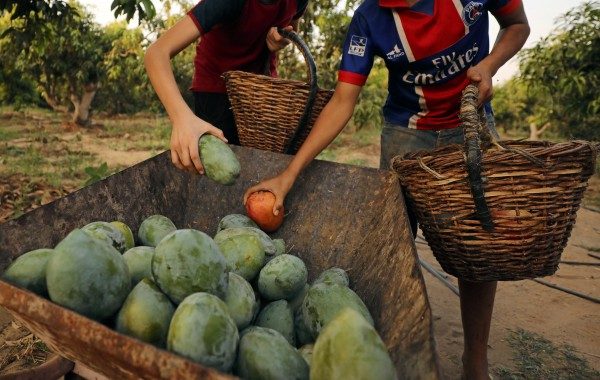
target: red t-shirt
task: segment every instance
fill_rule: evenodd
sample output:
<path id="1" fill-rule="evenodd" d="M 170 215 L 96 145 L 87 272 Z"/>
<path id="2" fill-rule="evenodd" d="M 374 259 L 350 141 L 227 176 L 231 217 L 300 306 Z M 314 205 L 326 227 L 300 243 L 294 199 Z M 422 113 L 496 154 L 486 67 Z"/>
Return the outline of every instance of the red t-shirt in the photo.
<path id="1" fill-rule="evenodd" d="M 225 93 L 226 89 L 222 76 L 224 72 L 232 70 L 240 70 L 260 74 L 268 74 L 276 77 L 276 56 L 267 49 L 266 36 L 271 27 L 286 27 L 294 20 L 300 17 L 306 8 L 307 0 L 276 0 L 272 1 L 260 0 L 202 0 L 192 9 L 188 13 L 198 28 L 201 34 L 201 38 L 196 48 L 196 55 L 194 61 L 195 68 L 191 91 Z"/>

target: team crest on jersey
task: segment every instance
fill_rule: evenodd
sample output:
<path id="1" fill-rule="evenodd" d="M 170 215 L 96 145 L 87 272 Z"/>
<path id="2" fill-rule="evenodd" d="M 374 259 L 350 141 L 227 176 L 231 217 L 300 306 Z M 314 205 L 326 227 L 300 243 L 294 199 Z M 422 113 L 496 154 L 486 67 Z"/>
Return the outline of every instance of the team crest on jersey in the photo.
<path id="1" fill-rule="evenodd" d="M 400 48 L 399 48 L 397 44 L 396 44 L 392 50 L 386 54 L 387 58 L 390 60 L 394 60 L 405 55 L 405 52 Z"/>
<path id="2" fill-rule="evenodd" d="M 463 17 L 466 24 L 470 26 L 476 22 L 482 14 L 484 10 L 482 2 L 476 2 L 472 1 L 466 5 L 463 10 Z"/>
<path id="3" fill-rule="evenodd" d="M 367 38 L 362 36 L 352 35 L 348 52 L 348 54 L 357 56 L 362 57 L 364 57 L 365 51 L 366 50 Z"/>

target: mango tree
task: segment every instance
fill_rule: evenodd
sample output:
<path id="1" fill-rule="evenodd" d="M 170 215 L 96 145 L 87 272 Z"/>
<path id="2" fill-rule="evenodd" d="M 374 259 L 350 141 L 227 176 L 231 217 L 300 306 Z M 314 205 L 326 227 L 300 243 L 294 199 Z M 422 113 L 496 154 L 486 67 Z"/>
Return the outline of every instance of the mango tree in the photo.
<path id="1" fill-rule="evenodd" d="M 562 16 L 555 32 L 521 54 L 521 77 L 529 91 L 529 96 L 543 100 L 545 104 L 534 111 L 539 117 L 556 126 L 561 135 L 568 138 L 580 138 L 594 140 L 600 140 L 600 97 L 597 92 L 600 85 L 600 66 L 598 62 L 600 55 L 600 1 L 591 1 L 573 9 Z"/>

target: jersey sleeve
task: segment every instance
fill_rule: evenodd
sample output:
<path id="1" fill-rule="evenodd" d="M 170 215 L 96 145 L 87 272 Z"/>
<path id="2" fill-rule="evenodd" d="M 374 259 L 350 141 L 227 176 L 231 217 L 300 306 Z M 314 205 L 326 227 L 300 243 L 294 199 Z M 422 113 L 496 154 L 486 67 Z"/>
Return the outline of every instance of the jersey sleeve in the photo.
<path id="1" fill-rule="evenodd" d="M 306 10 L 308 4 L 308 0 L 297 0 L 297 10 L 293 18 L 295 20 L 297 20 L 302 17 Z"/>
<path id="2" fill-rule="evenodd" d="M 188 14 L 194 22 L 201 34 L 208 33 L 211 29 L 217 25 L 234 21 L 238 19 L 242 13 L 245 0 L 202 0 L 188 12 Z"/>
<path id="3" fill-rule="evenodd" d="M 338 75 L 338 81 L 352 84 L 360 86 L 364 85 L 372 67 L 374 59 L 374 42 L 370 35 L 368 25 L 363 15 L 359 13 L 355 13 L 348 28 L 345 42 L 343 46 L 342 58 Z"/>
<path id="4" fill-rule="evenodd" d="M 495 16 L 501 16 L 506 15 L 511 13 L 517 9 L 521 3 L 521 0 L 493 0 L 488 3 L 488 10 Z"/>

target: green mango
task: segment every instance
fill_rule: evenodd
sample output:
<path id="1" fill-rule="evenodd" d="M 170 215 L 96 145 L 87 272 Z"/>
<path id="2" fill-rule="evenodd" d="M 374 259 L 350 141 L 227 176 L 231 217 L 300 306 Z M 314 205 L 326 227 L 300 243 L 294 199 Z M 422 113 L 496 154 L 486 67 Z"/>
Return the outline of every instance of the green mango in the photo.
<path id="1" fill-rule="evenodd" d="M 121 230 L 114 225 L 110 223 L 101 221 L 97 221 L 88 224 L 80 229 L 84 231 L 91 234 L 95 237 L 104 241 L 111 245 L 121 253 L 125 252 L 127 244 L 126 245 L 126 240 Z"/>
<path id="2" fill-rule="evenodd" d="M 253 326 L 243 331 L 239 346 L 239 351 L 236 363 L 236 374 L 246 380 L 277 380 L 281 379 L 298 380 L 309 380 L 309 367 L 299 352 L 292 346 L 288 342 L 279 332 L 268 328 Z"/>
<path id="3" fill-rule="evenodd" d="M 348 287 L 349 285 L 349 279 L 347 273 L 343 269 L 334 267 L 324 271 L 313 281 L 313 285 L 320 283 L 336 283 Z"/>
<path id="4" fill-rule="evenodd" d="M 168 218 L 162 215 L 153 215 L 143 220 L 138 230 L 138 238 L 142 245 L 152 247 L 156 247 L 163 238 L 177 229 L 174 223 Z"/>
<path id="5" fill-rule="evenodd" d="M 201 160 L 207 177 L 214 181 L 223 185 L 232 185 L 239 176 L 240 172 L 240 164 L 235 154 L 227 144 L 215 136 L 208 134 L 203 134 L 199 140 L 199 151 Z"/>
<path id="6" fill-rule="evenodd" d="M 24 288 L 37 294 L 43 296 L 47 296 L 46 273 L 46 268 L 48 260 L 54 252 L 54 250 L 45 248 L 31 251 L 24 254 L 15 259 L 2 275 L 3 279 L 17 286 Z"/>
<path id="7" fill-rule="evenodd" d="M 364 380 L 376 379 L 381 380 L 393 380 L 397 378 L 396 370 L 385 345 L 372 325 L 358 312 L 347 307 L 341 311 L 323 330 L 317 339 L 313 350 L 310 368 L 310 380 L 345 380 L 349 379 Z"/>
<path id="8" fill-rule="evenodd" d="M 126 262 L 121 254 L 112 246 L 88 233 L 76 228 L 55 247 L 55 251 L 48 261 L 46 269 L 46 279 L 49 296 L 52 301 L 93 319 L 100 320 L 107 318 L 117 312 L 123 303 L 131 288 L 131 280 Z"/>
<path id="9" fill-rule="evenodd" d="M 132 282 L 132 287 L 136 285 L 144 278 L 148 278 L 153 280 L 153 276 L 151 267 L 152 259 L 156 248 L 145 246 L 138 246 L 130 249 L 123 254 L 123 257 L 128 267 Z"/>
<path id="10" fill-rule="evenodd" d="M 258 288 L 260 293 L 266 300 L 273 301 L 281 299 L 291 299 L 303 288 L 306 283 L 308 274 L 307 269 L 303 261 L 299 258 L 292 255 L 284 254 L 275 257 L 264 266 L 259 273 L 258 282 Z"/>
<path id="11" fill-rule="evenodd" d="M 230 214 L 222 218 L 219 222 L 217 232 L 230 228 L 241 227 L 246 227 L 259 228 L 257 224 L 251 219 L 248 216 L 240 214 Z"/>
<path id="12" fill-rule="evenodd" d="M 224 300 L 227 306 L 229 312 L 239 330 L 241 330 L 250 325 L 258 310 L 259 305 L 252 287 L 244 278 L 234 273 L 229 272 L 229 282 L 226 294 Z"/>
<path id="13" fill-rule="evenodd" d="M 281 255 L 286 253 L 286 248 L 285 241 L 282 239 L 273 239 L 272 241 L 276 248 L 276 252 L 274 256 Z"/>
<path id="14" fill-rule="evenodd" d="M 228 271 L 238 274 L 248 281 L 252 281 L 258 274 L 264 264 L 265 258 L 264 250 L 259 240 L 255 235 L 247 234 L 243 234 L 233 236 L 227 239 L 219 240 L 217 244 L 226 261 Z"/>
<path id="15" fill-rule="evenodd" d="M 283 300 L 279 300 L 268 304 L 259 313 L 256 320 L 255 325 L 258 326 L 272 329 L 281 333 L 292 346 L 296 346 L 296 341 L 294 327 L 294 320 L 293 313 L 287 301 Z"/>
<path id="16" fill-rule="evenodd" d="M 217 244 L 221 241 L 239 235 L 245 235 L 250 234 L 256 236 L 260 241 L 262 245 L 266 255 L 271 256 L 276 255 L 277 249 L 272 240 L 268 235 L 261 230 L 257 228 L 249 227 L 234 227 L 220 231 L 215 235 L 214 239 Z"/>
<path id="17" fill-rule="evenodd" d="M 307 344 L 298 349 L 299 352 L 303 357 L 309 366 L 310 368 L 312 359 L 314 349 L 314 345 L 312 344 Z"/>
<path id="18" fill-rule="evenodd" d="M 115 329 L 119 332 L 136 338 L 159 347 L 165 347 L 167 335 L 171 319 L 174 314 L 175 308 L 167 296 L 161 292 L 159 288 L 148 278 L 144 278 L 135 286 L 126 299 L 117 316 Z"/>
<path id="19" fill-rule="evenodd" d="M 336 283 L 318 283 L 310 287 L 305 297 L 300 310 L 304 322 L 313 339 L 317 339 L 321 330 L 345 308 L 350 308 L 358 312 L 373 326 L 373 320 L 367 308 L 357 294 L 347 287 Z"/>
<path id="20" fill-rule="evenodd" d="M 119 230 L 122 234 L 125 240 L 125 251 L 129 250 L 135 246 L 134 236 L 132 231 L 128 225 L 123 222 L 119 221 L 113 221 L 109 223 L 111 224 Z"/>
<path id="21" fill-rule="evenodd" d="M 186 297 L 193 293 L 200 292 L 205 292 L 213 294 L 219 297 L 224 297 L 227 290 L 228 276 L 226 269 L 226 262 L 218 247 L 212 239 L 204 233 L 193 229 L 184 229 L 173 232 L 162 239 L 156 248 L 152 260 L 152 271 L 154 279 L 160 288 L 174 303 L 178 304 Z"/>
<path id="22" fill-rule="evenodd" d="M 223 372 L 229 372 L 235 360 L 239 337 L 238 330 L 234 321 L 230 316 L 225 303 L 215 296 L 207 293 L 196 293 L 190 295 L 183 300 L 177 308 L 172 318 L 168 333 L 167 344 L 168 349 L 203 365 L 215 368 Z"/>

